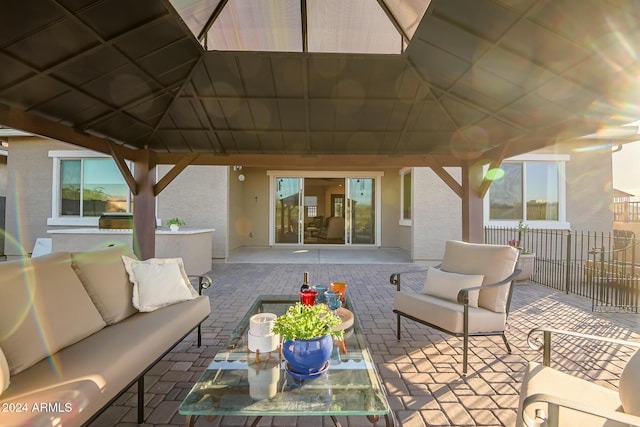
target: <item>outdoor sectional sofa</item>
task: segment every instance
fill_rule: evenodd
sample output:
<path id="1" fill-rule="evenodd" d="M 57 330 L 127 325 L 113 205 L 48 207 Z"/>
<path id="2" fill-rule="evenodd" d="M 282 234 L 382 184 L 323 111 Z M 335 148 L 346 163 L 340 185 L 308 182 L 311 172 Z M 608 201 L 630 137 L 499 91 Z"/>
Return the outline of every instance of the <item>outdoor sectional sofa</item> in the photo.
<path id="1" fill-rule="evenodd" d="M 138 422 L 142 424 L 144 416 L 144 374 L 196 328 L 200 346 L 200 323 L 210 315 L 209 298 L 200 294 L 211 283 L 209 277 L 201 276 L 198 281 L 199 292 L 195 291 L 184 271 L 181 259 L 155 259 L 137 262 L 123 245 L 100 250 L 78 253 L 58 252 L 41 257 L 0 263 L 0 425 L 58 425 L 71 426 L 88 424 L 130 387 L 138 382 Z M 175 287 L 168 290 L 159 285 L 166 282 Z M 148 286 L 150 280 L 158 283 L 158 287 Z M 148 311 L 142 313 L 135 306 Z"/>

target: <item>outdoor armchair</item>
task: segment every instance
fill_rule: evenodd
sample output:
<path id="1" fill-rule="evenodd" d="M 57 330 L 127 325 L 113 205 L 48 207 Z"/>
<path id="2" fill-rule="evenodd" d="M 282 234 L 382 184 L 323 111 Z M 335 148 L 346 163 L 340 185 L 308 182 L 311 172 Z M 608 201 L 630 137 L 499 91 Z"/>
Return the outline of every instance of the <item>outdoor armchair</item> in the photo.
<path id="1" fill-rule="evenodd" d="M 401 277 L 409 274 L 420 273 L 424 274 L 425 270 L 391 274 L 390 282 L 398 288 L 394 298 L 393 311 L 397 316 L 397 339 L 401 340 L 401 317 L 405 317 L 448 334 L 463 338 L 463 375 L 467 373 L 469 336 L 501 336 L 509 354 L 511 349 L 505 335 L 505 331 L 512 293 L 512 282 L 521 271 L 515 268 L 519 253 L 517 249 L 506 245 L 493 245 L 466 243 L 459 241 L 447 241 L 443 261 L 438 267 L 428 267 L 423 292 L 414 292 L 401 289 Z"/>
<path id="2" fill-rule="evenodd" d="M 521 388 L 520 399 L 516 427 L 529 426 L 544 427 L 563 426 L 588 427 L 603 426 L 640 426 L 640 353 L 636 350 L 627 363 L 620 376 L 618 391 L 597 384 L 587 379 L 583 379 L 555 369 L 551 367 L 551 352 L 552 334 L 564 340 L 577 339 L 595 341 L 604 344 L 640 348 L 640 342 L 635 342 L 544 327 L 531 329 L 528 336 L 528 343 L 531 348 L 543 351 L 543 365 L 533 362 L 529 363 Z M 538 340 L 542 335 L 543 341 Z"/>

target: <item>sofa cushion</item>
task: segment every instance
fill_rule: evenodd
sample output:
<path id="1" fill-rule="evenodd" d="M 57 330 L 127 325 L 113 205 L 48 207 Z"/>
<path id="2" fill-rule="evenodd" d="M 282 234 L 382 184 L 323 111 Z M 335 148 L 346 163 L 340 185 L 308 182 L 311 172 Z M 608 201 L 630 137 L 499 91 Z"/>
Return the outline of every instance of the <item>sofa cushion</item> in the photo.
<path id="1" fill-rule="evenodd" d="M 454 333 L 463 333 L 464 306 L 451 301 L 413 292 L 400 291 L 395 293 L 393 309 L 401 312 Z M 474 333 L 503 331 L 506 323 L 506 314 L 498 313 L 482 308 L 475 308 L 469 307 L 469 332 Z"/>
<path id="2" fill-rule="evenodd" d="M 457 297 L 460 290 L 467 288 L 476 287 L 481 285 L 484 277 L 483 275 L 470 275 L 446 272 L 434 267 L 429 267 L 423 291 L 424 294 L 442 298 L 455 302 L 457 302 Z M 468 292 L 469 306 L 477 309 L 478 305 L 479 290 Z"/>
<path id="3" fill-rule="evenodd" d="M 74 269 L 105 322 L 110 325 L 118 322 L 136 313 L 136 308 L 132 305 L 133 285 L 130 281 L 122 260 L 122 255 L 132 256 L 130 249 L 124 245 L 118 245 L 104 249 L 76 253 L 72 253 L 72 264 Z"/>
<path id="4" fill-rule="evenodd" d="M 27 259 L 0 263 L 0 338 L 0 346 L 3 350 L 8 362 L 11 374 L 15 375 L 46 357 L 92 334 L 106 326 L 104 321 L 71 266 L 71 255 L 61 251 L 33 259 Z"/>
<path id="5" fill-rule="evenodd" d="M 525 409 L 523 405 L 525 398 L 538 394 L 545 394 L 564 398 L 603 411 L 614 411 L 622 409 L 618 395 L 615 391 L 594 383 L 530 361 L 521 388 L 516 427 L 523 427 L 523 410 L 529 418 L 534 418 L 536 409 L 542 409 L 546 415 L 550 414 L 546 402 L 532 403 Z M 599 417 L 566 408 L 560 408 L 558 425 L 565 427 L 624 427 L 619 423 L 605 420 Z"/>
<path id="6" fill-rule="evenodd" d="M 11 385 L 0 398 L 0 403 L 9 402 L 46 404 L 60 408 L 61 412 L 34 412 L 2 414 L 0 424 L 17 425 L 51 425 L 51 418 L 60 418 L 59 426 L 82 425 L 168 350 L 210 314 L 210 298 L 203 296 L 190 301 L 165 307 L 150 313 L 138 313 L 116 324 L 109 326 L 79 342 L 60 351 L 56 356 L 55 367 L 46 359 L 13 377 Z"/>
<path id="7" fill-rule="evenodd" d="M 0 349 L 0 395 L 9 387 L 10 381 L 10 375 L 8 363 L 1 348 Z"/>
<path id="8" fill-rule="evenodd" d="M 139 311 L 146 312 L 153 311 L 161 307 L 195 298 L 199 295 L 193 288 L 185 271 L 182 258 L 154 258 L 144 261 L 138 261 L 123 255 L 122 259 L 130 279 L 134 283 L 132 303 Z"/>
<path id="9" fill-rule="evenodd" d="M 494 245 L 476 244 L 457 241 L 447 241 L 443 260 L 439 268 L 444 271 L 465 274 L 484 274 L 483 285 L 495 283 L 507 278 L 514 271 L 519 252 L 516 248 L 506 245 Z M 497 312 L 505 312 L 509 290 L 509 286 L 480 290 L 478 306 Z"/>
<path id="10" fill-rule="evenodd" d="M 621 375 L 619 383 L 619 395 L 625 412 L 633 415 L 640 416 L 640 350 L 638 350 L 628 361 Z"/>

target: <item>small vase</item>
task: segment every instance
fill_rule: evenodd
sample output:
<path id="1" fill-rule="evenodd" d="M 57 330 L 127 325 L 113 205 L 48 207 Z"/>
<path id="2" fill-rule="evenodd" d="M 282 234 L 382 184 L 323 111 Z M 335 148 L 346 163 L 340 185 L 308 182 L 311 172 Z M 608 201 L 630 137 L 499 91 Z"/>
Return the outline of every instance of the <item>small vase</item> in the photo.
<path id="1" fill-rule="evenodd" d="M 283 343 L 282 352 L 284 359 L 287 361 L 289 370 L 302 375 L 312 375 L 322 371 L 330 357 L 333 349 L 333 338 L 328 334 L 323 336 L 306 340 L 289 340 Z"/>
<path id="2" fill-rule="evenodd" d="M 170 228 L 170 231 L 175 232 L 179 230 L 179 225 L 175 224 L 171 224 L 169 228 Z"/>

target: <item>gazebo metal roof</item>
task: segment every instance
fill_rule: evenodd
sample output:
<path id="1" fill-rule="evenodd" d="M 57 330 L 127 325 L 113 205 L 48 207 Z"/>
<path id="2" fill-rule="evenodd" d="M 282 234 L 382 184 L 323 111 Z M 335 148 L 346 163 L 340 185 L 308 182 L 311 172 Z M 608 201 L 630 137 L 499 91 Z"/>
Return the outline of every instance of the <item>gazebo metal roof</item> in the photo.
<path id="1" fill-rule="evenodd" d="M 134 226 L 136 253 L 144 259 L 154 256 L 155 198 L 188 164 L 237 165 L 295 169 L 368 169 L 384 167 L 429 166 L 462 200 L 462 239 L 482 242 L 482 200 L 491 182 L 482 176 L 482 164 L 498 165 L 506 158 L 563 142 L 579 148 L 602 143 L 601 138 L 618 143 L 637 140 L 636 127 L 627 127 L 628 135 L 607 132 L 639 119 L 637 59 L 640 42 L 640 2 L 633 0 L 322 0 L 291 0 L 249 1 L 245 0 L 19 0 L 0 5 L 0 125 L 67 142 L 113 156 L 135 198 Z M 156 183 L 153 171 L 157 164 L 176 165 Z M 461 167 L 460 181 L 445 171 L 445 166 Z M 347 14 L 340 6 L 347 5 L 372 13 Z M 261 25 L 278 23 L 272 33 L 256 31 Z M 313 11 L 324 7 L 330 19 L 317 18 Z M 135 177 L 123 160 L 135 161 Z M 388 46 L 377 37 L 383 33 L 392 39 Z M 330 28 L 320 37 L 314 30 Z M 237 32 L 228 22 L 238 20 Z M 380 9 L 389 20 L 382 23 Z M 300 31 L 294 20 L 300 14 Z"/>
<path id="2" fill-rule="evenodd" d="M 228 50 L 221 49 L 253 49 L 262 36 L 239 36 L 225 26 L 248 1 L 76 0 L 25 0 L 2 3 L 0 37 L 0 124 L 109 153 L 116 150 L 126 157 L 135 157 L 135 150 L 149 148 L 159 163 L 176 163 L 188 153 L 193 164 L 313 165 L 451 165 L 481 157 L 495 160 L 564 141 L 583 144 L 595 141 L 575 139 L 638 119 L 637 55 L 640 33 L 640 3 L 633 0 L 432 0 L 355 0 L 388 18 L 391 24 L 383 28 L 355 15 L 339 21 L 339 13 L 325 22 L 333 29 L 345 24 L 395 35 L 400 53 L 314 53 L 308 48 L 283 48 L 278 51 Z M 265 3 L 294 19 L 300 10 L 314 10 L 337 2 L 289 1 L 253 2 L 253 17 L 263 17 Z M 264 44 L 277 39 L 308 40 L 309 47 L 319 40 L 310 30 L 294 36 L 294 30 L 277 30 Z M 307 13 L 307 29 L 323 21 Z M 221 34 L 227 35 L 228 46 L 216 46 Z M 249 17 L 243 15 L 242 28 L 248 30 Z M 287 20 L 270 16 L 264 22 Z M 357 41 L 352 34 L 345 43 Z"/>

